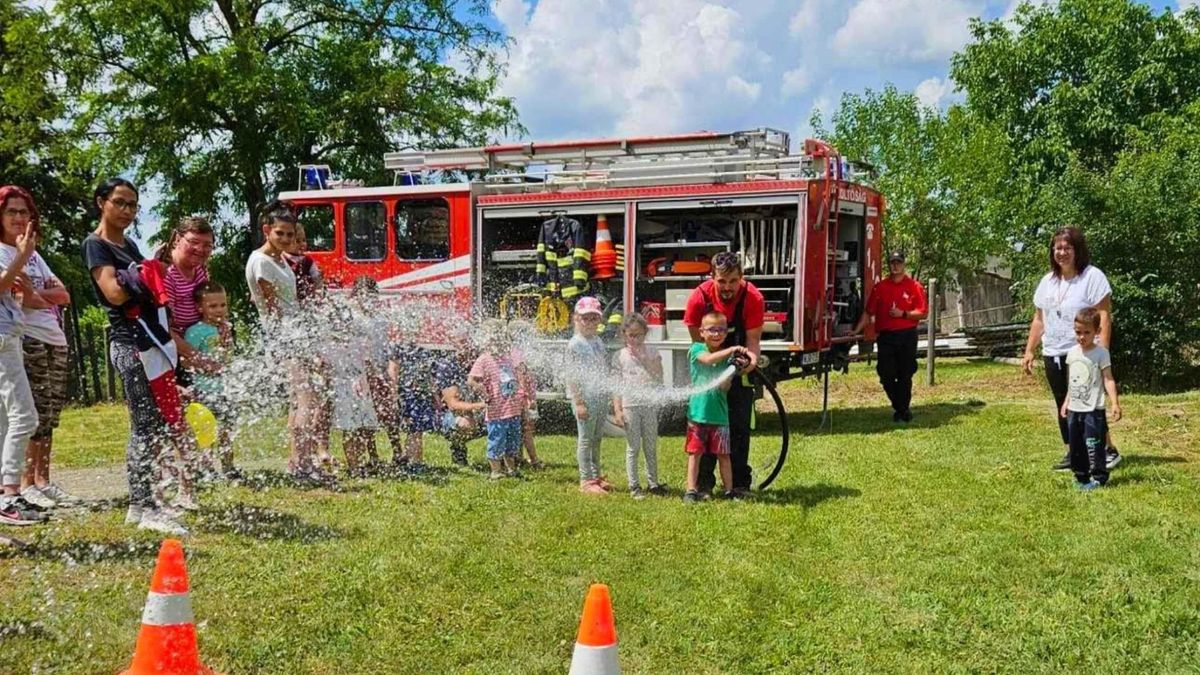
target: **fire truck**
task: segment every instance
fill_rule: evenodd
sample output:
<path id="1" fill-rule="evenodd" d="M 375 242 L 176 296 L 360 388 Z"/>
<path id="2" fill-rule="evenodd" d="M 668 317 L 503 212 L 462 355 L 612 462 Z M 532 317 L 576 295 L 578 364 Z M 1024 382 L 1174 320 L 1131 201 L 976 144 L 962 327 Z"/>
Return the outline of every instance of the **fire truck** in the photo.
<path id="1" fill-rule="evenodd" d="M 709 276 L 708 260 L 721 251 L 739 253 L 747 279 L 763 292 L 767 313 L 762 343 L 767 375 L 776 381 L 845 367 L 852 344 L 875 337 L 854 335 L 852 328 L 881 270 L 881 221 L 886 200 L 866 183 L 869 176 L 823 141 L 806 140 L 799 153 L 791 153 L 788 133 L 765 128 L 748 131 L 505 145 L 386 154 L 384 163 L 395 175 L 394 185 L 369 187 L 330 180 L 328 166 L 301 166 L 298 189 L 278 195 L 297 207 L 311 254 L 332 286 L 346 286 L 364 274 L 377 280 L 381 293 L 437 299 L 466 318 L 530 314 L 538 296 L 548 295 L 538 267 L 539 234 L 551 219 L 570 220 L 593 248 L 612 246 L 616 265 L 592 265 L 582 294 L 600 296 L 611 316 L 637 309 L 652 318 L 649 344 L 662 350 L 668 381 L 686 383 L 689 334 L 681 319 L 689 293 Z M 565 338 L 566 322 L 545 331 L 547 339 Z M 556 295 L 581 291 L 564 283 Z"/>

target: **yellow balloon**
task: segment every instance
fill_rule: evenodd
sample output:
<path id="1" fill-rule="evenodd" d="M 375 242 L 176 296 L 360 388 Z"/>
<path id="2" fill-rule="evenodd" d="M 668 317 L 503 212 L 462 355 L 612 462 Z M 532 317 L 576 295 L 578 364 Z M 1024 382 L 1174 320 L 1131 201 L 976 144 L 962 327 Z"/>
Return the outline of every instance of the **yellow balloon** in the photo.
<path id="1" fill-rule="evenodd" d="M 205 406 L 197 402 L 191 402 L 185 410 L 185 418 L 194 433 L 198 446 L 205 449 L 211 448 L 216 443 L 218 422 L 212 412 Z"/>

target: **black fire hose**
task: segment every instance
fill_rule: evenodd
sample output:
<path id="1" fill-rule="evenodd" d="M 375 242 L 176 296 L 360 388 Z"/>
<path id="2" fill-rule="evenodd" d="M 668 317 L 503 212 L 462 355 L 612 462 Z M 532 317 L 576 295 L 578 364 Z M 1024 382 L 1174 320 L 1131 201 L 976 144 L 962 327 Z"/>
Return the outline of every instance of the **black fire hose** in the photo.
<path id="1" fill-rule="evenodd" d="M 779 415 L 781 436 L 779 454 L 771 471 L 758 485 L 758 490 L 764 490 L 774 481 L 781 471 L 787 458 L 790 440 L 788 416 L 782 400 L 778 393 L 774 383 L 761 369 L 755 369 L 753 373 L 762 385 L 765 391 L 769 393 L 775 404 Z"/>

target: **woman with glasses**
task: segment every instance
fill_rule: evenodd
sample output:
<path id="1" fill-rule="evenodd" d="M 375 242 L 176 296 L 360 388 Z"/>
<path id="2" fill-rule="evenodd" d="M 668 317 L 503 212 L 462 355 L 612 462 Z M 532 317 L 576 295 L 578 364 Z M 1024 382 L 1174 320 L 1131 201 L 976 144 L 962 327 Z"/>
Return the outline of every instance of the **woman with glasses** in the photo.
<path id="1" fill-rule="evenodd" d="M 60 413 L 66 403 L 68 362 L 67 343 L 56 307 L 70 303 L 70 294 L 40 255 L 35 251 L 23 266 L 23 287 L 24 328 L 22 344 L 25 369 L 38 415 L 38 425 L 29 442 L 21 493 L 27 502 L 43 508 L 75 505 L 79 500 L 50 480 L 50 460 L 53 432 L 58 425 Z M 0 265 L 13 266 L 19 255 L 18 241 L 28 225 L 32 225 L 35 236 L 40 236 L 41 225 L 37 208 L 31 195 L 21 187 L 10 186 L 0 189 L 0 206 L 3 210 L 3 228 L 0 232 Z"/>
<path id="2" fill-rule="evenodd" d="M 111 363 L 121 378 L 129 412 L 131 428 L 126 454 L 130 499 L 125 523 L 166 534 L 183 535 L 188 531 L 156 498 L 156 470 L 158 454 L 171 450 L 173 441 L 167 426 L 158 408 L 139 354 L 137 343 L 139 330 L 136 319 L 128 318 L 124 309 L 137 305 L 132 291 L 118 274 L 140 264 L 144 258 L 135 242 L 125 236 L 126 230 L 133 224 L 139 208 L 137 187 L 123 178 L 112 178 L 98 185 L 94 192 L 94 203 L 99 213 L 98 227 L 84 240 L 82 247 L 83 259 L 90 273 L 93 289 L 101 305 L 105 307 L 110 322 L 109 345 Z"/>

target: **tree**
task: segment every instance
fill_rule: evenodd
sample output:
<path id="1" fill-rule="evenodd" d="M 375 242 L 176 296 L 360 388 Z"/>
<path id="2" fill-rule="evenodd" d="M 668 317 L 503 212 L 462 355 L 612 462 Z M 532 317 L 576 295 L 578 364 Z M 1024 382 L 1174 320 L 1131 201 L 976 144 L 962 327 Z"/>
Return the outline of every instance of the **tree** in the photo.
<path id="1" fill-rule="evenodd" d="M 968 111 L 955 106 L 946 113 L 922 106 L 914 94 L 903 92 L 890 85 L 880 92 L 867 90 L 862 94 L 845 94 L 832 118 L 833 129 L 825 130 L 819 116 L 811 122 L 818 134 L 831 140 L 846 156 L 870 162 L 879 172 L 876 184 L 888 201 L 884 226 L 885 246 L 906 249 L 915 275 L 951 280 L 960 269 L 980 269 L 988 255 L 1003 254 L 1011 245 L 1004 230 L 992 226 L 1006 221 L 996 211 L 1011 208 L 1009 200 L 978 188 L 995 185 L 1009 170 L 1007 146 L 995 128 L 973 122 Z"/>
<path id="2" fill-rule="evenodd" d="M 88 160 L 114 171 L 133 169 L 138 179 L 162 181 L 165 197 L 160 214 L 169 220 L 190 213 L 218 214 L 222 206 L 237 208 L 252 225 L 257 209 L 276 192 L 294 185 L 298 163 L 333 163 L 343 175 L 377 181 L 383 177 L 382 154 L 405 145 L 477 142 L 516 124 L 512 101 L 495 96 L 498 68 L 495 55 L 502 38 L 475 17 L 486 10 L 485 0 L 469 0 L 465 6 L 449 0 L 61 0 L 54 5 L 56 57 L 63 66 L 74 105 L 74 130 L 87 142 Z"/>
<path id="3" fill-rule="evenodd" d="M 57 124 L 64 112 L 64 103 L 52 87 L 53 63 L 48 45 L 47 18 L 45 14 L 27 9 L 14 0 L 0 0 L 0 111 L 0 183 L 22 185 L 34 195 L 42 216 L 44 239 L 39 246 L 55 271 L 66 283 L 77 288 L 86 285 L 86 275 L 79 259 L 78 246 L 86 231 L 90 173 L 70 165 L 71 137 Z"/>

